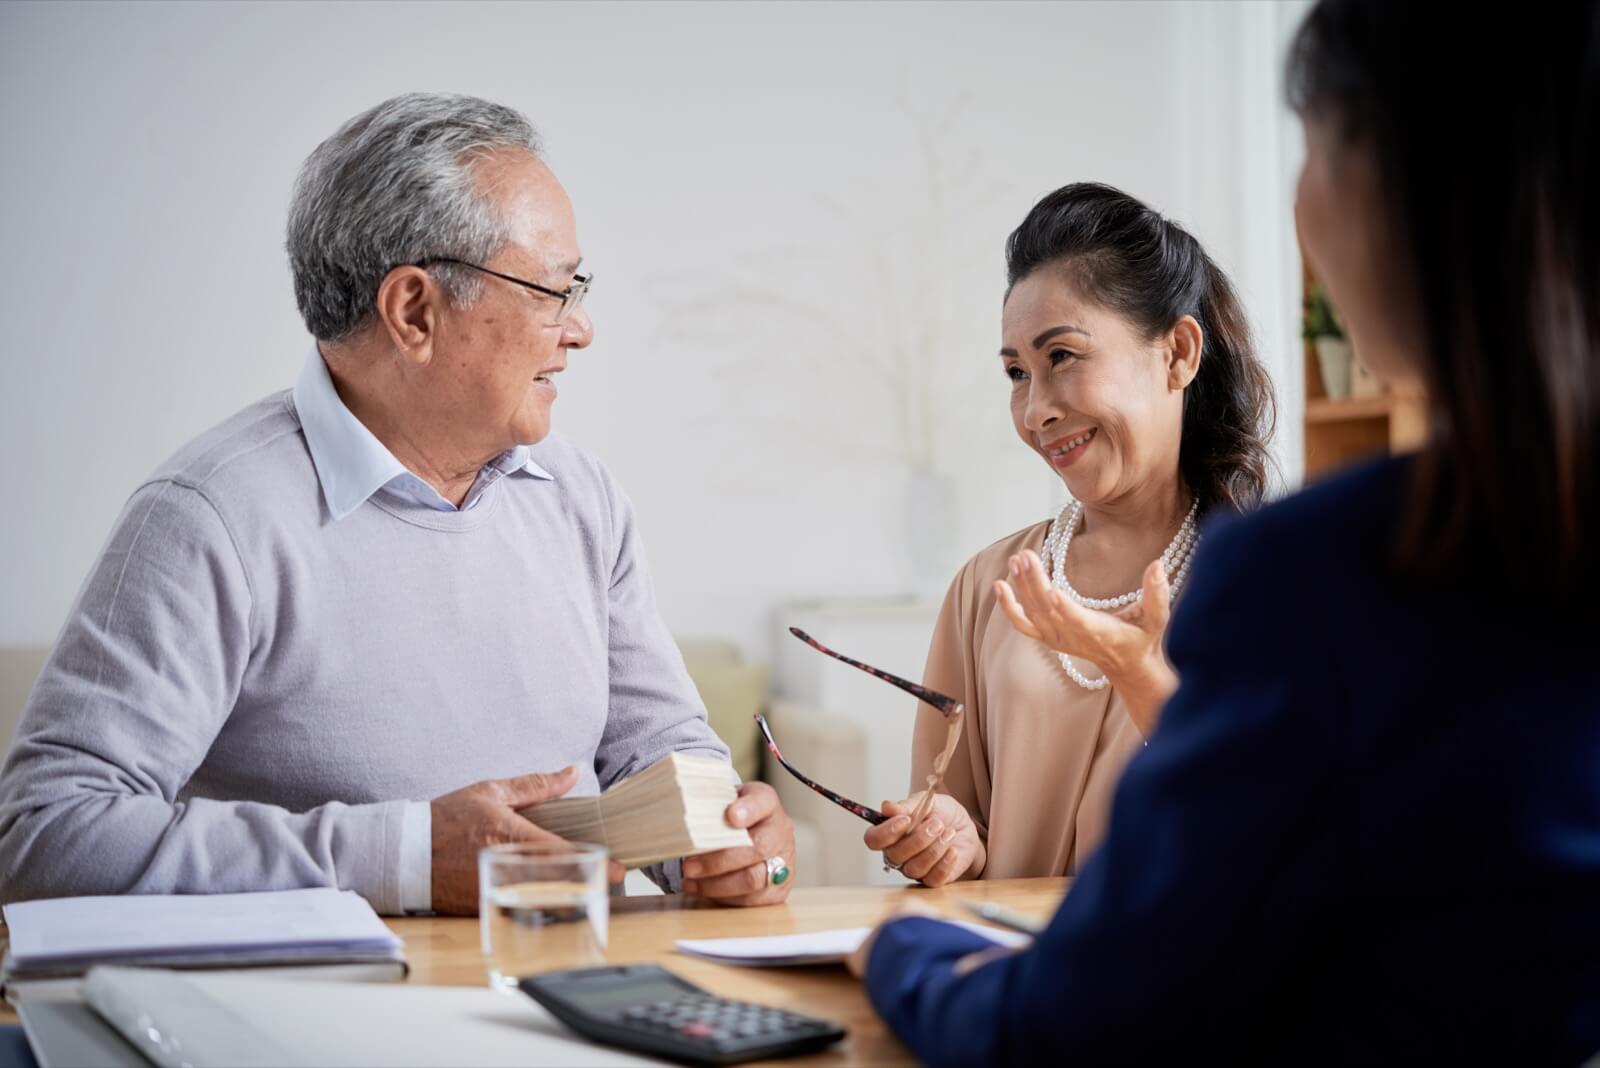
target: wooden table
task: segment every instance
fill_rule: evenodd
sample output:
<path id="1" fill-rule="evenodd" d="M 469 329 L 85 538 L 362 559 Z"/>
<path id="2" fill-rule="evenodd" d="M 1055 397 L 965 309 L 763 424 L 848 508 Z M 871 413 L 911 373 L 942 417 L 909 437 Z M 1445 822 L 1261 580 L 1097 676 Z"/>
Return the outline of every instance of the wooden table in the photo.
<path id="1" fill-rule="evenodd" d="M 606 958 L 611 964 L 656 962 L 715 994 L 825 1016 L 849 1028 L 849 1039 L 823 1053 L 791 1063 L 883 1065 L 915 1064 L 911 1056 L 877 1019 L 859 982 L 840 967 L 765 969 L 738 968 L 680 955 L 672 947 L 679 938 L 751 937 L 869 926 L 893 912 L 900 901 L 912 898 L 951 918 L 974 920 L 958 903 L 964 900 L 992 901 L 1040 918 L 1049 917 L 1067 889 L 1067 878 L 964 882 L 939 889 L 870 887 L 796 888 L 784 905 L 747 909 L 719 907 L 674 895 L 613 898 Z M 479 986 L 487 984 L 477 918 L 391 918 L 387 924 L 405 940 L 412 984 Z M 14 1010 L 0 1002 L 0 1023 L 16 1023 Z M 551 968 L 567 967 L 570 962 L 552 961 Z"/>
<path id="2" fill-rule="evenodd" d="M 613 898 L 606 957 L 608 963 L 657 963 L 715 994 L 823 1016 L 843 1024 L 851 1034 L 846 1041 L 821 1054 L 794 1063 L 886 1065 L 915 1064 L 910 1054 L 876 1017 L 859 982 L 841 967 L 766 969 L 738 968 L 680 955 L 672 951 L 675 939 L 764 936 L 873 925 L 911 897 L 952 918 L 976 919 L 958 904 L 962 900 L 989 900 L 1043 919 L 1050 915 L 1066 890 L 1067 878 L 964 882 L 939 889 L 870 887 L 796 888 L 784 905 L 746 909 L 717 907 L 677 896 Z M 405 941 L 412 969 L 409 982 L 442 985 L 484 985 L 486 979 L 476 918 L 403 918 L 388 923 Z"/>

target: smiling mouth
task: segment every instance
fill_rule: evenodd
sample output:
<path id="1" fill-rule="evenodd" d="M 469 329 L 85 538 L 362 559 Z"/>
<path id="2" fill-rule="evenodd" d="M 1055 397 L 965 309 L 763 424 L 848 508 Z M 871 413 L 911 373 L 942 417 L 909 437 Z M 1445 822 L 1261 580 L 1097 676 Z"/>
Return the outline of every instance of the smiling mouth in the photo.
<path id="1" fill-rule="evenodd" d="M 1058 461 L 1081 449 L 1089 443 L 1097 434 L 1097 428 L 1092 428 L 1070 438 L 1059 439 L 1044 448 L 1051 461 Z"/>

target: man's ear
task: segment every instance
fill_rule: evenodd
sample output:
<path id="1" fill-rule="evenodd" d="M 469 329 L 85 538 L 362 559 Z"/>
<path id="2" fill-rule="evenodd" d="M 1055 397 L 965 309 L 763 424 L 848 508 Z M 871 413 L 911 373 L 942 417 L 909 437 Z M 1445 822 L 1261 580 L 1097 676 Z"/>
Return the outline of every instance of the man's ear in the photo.
<path id="1" fill-rule="evenodd" d="M 1204 342 L 1204 333 L 1194 316 L 1184 315 L 1168 334 L 1166 349 L 1168 387 L 1175 391 L 1181 391 L 1193 382 L 1199 370 Z"/>
<path id="2" fill-rule="evenodd" d="M 380 283 L 376 301 L 376 313 L 394 347 L 409 364 L 426 365 L 431 359 L 439 325 L 439 312 L 447 298 L 439 283 L 422 268 L 402 265 L 391 270 Z"/>

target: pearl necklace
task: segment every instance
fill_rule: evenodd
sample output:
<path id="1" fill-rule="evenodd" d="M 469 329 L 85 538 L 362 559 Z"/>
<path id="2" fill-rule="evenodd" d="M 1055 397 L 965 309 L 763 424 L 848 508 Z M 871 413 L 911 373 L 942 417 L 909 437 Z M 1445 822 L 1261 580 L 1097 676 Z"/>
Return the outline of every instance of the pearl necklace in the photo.
<path id="1" fill-rule="evenodd" d="M 1085 596 L 1073 588 L 1066 576 L 1065 561 L 1071 541 L 1082 521 L 1083 509 L 1081 502 L 1071 500 L 1057 515 L 1045 540 L 1043 555 L 1054 586 L 1075 603 L 1094 610 L 1115 611 L 1143 600 L 1143 587 L 1112 598 L 1094 598 Z M 1196 498 L 1173 540 L 1159 558 L 1170 583 L 1171 596 L 1175 600 L 1185 581 L 1199 540 L 1196 525 L 1198 502 Z M 1078 686 L 1091 691 L 1103 690 L 1110 682 L 1105 675 L 1090 680 L 1078 670 L 1067 653 L 1057 652 L 1064 671 Z"/>

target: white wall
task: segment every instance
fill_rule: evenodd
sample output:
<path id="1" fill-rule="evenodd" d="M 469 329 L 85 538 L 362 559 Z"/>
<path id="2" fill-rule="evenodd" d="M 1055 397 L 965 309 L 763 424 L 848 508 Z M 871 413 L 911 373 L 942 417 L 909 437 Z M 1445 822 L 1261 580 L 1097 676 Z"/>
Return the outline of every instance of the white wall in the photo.
<path id="1" fill-rule="evenodd" d="M 541 130 L 578 210 L 598 340 L 565 374 L 556 427 L 600 452 L 637 501 L 667 621 L 681 634 L 726 635 L 764 656 L 773 604 L 797 595 L 935 593 L 968 553 L 1045 513 L 1060 496 L 1052 475 L 1013 439 L 996 357 L 1003 238 L 1039 195 L 1070 180 L 1099 179 L 1124 187 L 1191 227 L 1241 286 L 1285 397 L 1301 396 L 1288 190 L 1297 152 L 1278 88 L 1279 48 L 1299 8 L 1268 3 L 884 4 L 24 4 L 0 5 L 0 319 L 7 333 L 0 373 L 0 451 L 9 521 L 0 525 L 0 644 L 50 641 L 127 493 L 178 444 L 260 395 L 289 385 L 306 351 L 282 251 L 283 209 L 297 164 L 339 121 L 385 97 L 411 88 L 471 92 L 522 108 Z M 938 472 L 908 507 L 909 460 L 920 456 Z M 1284 456 L 1298 458 L 1298 407 L 1284 409 Z"/>

